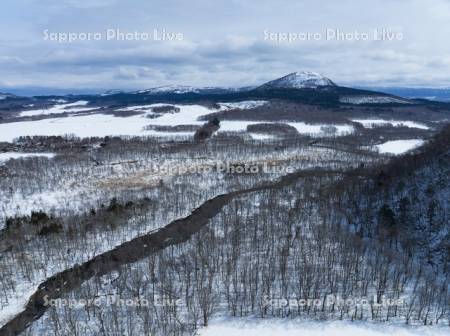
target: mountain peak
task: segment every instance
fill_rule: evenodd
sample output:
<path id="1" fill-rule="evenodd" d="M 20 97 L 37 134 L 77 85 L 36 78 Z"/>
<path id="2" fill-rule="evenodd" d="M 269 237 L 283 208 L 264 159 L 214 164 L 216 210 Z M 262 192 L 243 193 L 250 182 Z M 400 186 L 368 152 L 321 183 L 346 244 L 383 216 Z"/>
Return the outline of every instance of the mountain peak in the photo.
<path id="1" fill-rule="evenodd" d="M 315 88 L 325 86 L 337 86 L 334 82 L 318 73 L 309 71 L 302 71 L 300 72 L 294 72 L 282 77 L 268 82 L 262 85 L 261 87 L 266 88 Z"/>

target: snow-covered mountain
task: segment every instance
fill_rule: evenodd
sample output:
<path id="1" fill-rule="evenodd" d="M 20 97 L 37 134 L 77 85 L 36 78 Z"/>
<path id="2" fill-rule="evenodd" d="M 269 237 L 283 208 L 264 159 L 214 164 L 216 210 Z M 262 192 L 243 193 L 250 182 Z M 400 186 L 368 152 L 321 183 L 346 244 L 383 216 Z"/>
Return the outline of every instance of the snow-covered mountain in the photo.
<path id="1" fill-rule="evenodd" d="M 256 88 L 314 88 L 326 86 L 337 86 L 334 82 L 327 78 L 317 73 L 308 71 L 301 72 L 295 72 L 278 79 L 273 80 L 264 84 L 261 86 L 250 86 L 233 88 L 227 87 L 197 87 L 182 85 L 166 85 L 133 92 L 129 92 L 132 94 L 151 95 L 170 94 L 184 94 L 188 93 L 207 94 L 218 94 L 250 91 Z M 106 93 L 109 95 L 114 93 Z"/>
<path id="2" fill-rule="evenodd" d="M 296 72 L 292 73 L 280 78 L 270 81 L 259 87 L 262 88 L 294 88 L 298 89 L 303 88 L 315 88 L 327 86 L 337 86 L 334 82 L 328 78 L 321 75 L 319 73 L 307 71 L 300 72 Z"/>
<path id="3" fill-rule="evenodd" d="M 135 93 L 144 94 L 148 94 L 169 93 L 176 93 L 180 94 L 194 92 L 192 93 L 197 93 L 199 89 L 195 87 L 190 86 L 178 85 L 167 85 L 165 86 L 161 86 L 144 90 L 136 91 Z"/>
<path id="4" fill-rule="evenodd" d="M 127 92 L 119 90 L 109 90 L 100 95 L 103 96 L 107 96 L 119 94 L 127 94 L 150 95 L 173 94 L 185 94 L 189 93 L 206 94 L 219 94 L 235 92 L 249 91 L 255 88 L 255 86 L 240 87 L 236 88 L 232 87 L 197 87 L 182 85 L 166 85 L 142 90 Z"/>
<path id="5" fill-rule="evenodd" d="M 232 88 L 222 87 L 198 87 L 179 85 L 165 85 L 167 86 L 162 86 L 134 92 L 132 93 L 139 94 L 146 94 L 150 95 L 155 94 L 168 94 L 166 93 L 179 94 L 194 93 L 203 94 L 226 93 L 232 92 L 249 91 L 255 87 Z"/>
<path id="6" fill-rule="evenodd" d="M 4 93 L 0 92 L 0 100 L 3 100 L 9 98 L 13 98 L 16 96 L 8 93 Z"/>

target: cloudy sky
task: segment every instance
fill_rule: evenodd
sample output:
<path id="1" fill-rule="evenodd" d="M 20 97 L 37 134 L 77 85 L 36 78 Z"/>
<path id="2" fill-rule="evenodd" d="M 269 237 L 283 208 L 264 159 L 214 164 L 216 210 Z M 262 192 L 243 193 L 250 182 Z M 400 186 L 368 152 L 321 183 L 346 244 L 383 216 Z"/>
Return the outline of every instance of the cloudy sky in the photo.
<path id="1" fill-rule="evenodd" d="M 202 86 L 237 86 L 254 85 L 295 71 L 310 70 L 319 72 L 344 85 L 450 87 L 450 0 L 362 0 L 356 1 L 338 0 L 258 0 L 163 0 L 3 0 L 0 15 L 0 90 L 39 87 L 74 90 L 135 89 L 171 84 Z M 120 36 L 106 36 L 109 29 L 127 33 L 138 32 L 138 38 L 122 41 Z M 56 41 L 70 32 L 77 40 L 70 42 Z M 383 30 L 390 32 L 382 40 L 376 40 L 374 32 L 377 28 L 381 39 Z M 349 34 L 338 39 L 330 34 L 336 31 Z M 298 39 L 290 42 L 281 40 L 287 34 Z M 163 30 L 167 33 L 165 41 L 161 41 Z M 88 32 L 92 40 L 82 40 Z"/>

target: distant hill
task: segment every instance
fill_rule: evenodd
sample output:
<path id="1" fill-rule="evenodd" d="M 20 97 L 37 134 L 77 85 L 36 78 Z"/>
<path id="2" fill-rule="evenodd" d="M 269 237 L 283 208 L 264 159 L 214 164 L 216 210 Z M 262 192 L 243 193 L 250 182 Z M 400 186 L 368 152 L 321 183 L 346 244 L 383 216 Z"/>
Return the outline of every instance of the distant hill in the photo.
<path id="1" fill-rule="evenodd" d="M 425 99 L 433 101 L 437 101 L 450 102 L 450 88 L 415 88 L 393 87 L 361 87 L 361 89 L 370 90 L 374 90 L 402 97 L 409 99 Z"/>

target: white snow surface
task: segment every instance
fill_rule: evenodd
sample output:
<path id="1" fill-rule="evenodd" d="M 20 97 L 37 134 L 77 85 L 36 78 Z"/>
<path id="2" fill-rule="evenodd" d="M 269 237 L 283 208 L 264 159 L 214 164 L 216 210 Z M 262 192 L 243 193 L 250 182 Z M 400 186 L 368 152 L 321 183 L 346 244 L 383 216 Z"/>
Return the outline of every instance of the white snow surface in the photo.
<path id="1" fill-rule="evenodd" d="M 11 159 L 25 158 L 28 157 L 44 157 L 51 158 L 55 156 L 55 154 L 53 153 L 30 153 L 10 152 L 6 152 L 4 153 L 0 153 L 0 164 L 1 164 Z"/>
<path id="2" fill-rule="evenodd" d="M 98 114 L 94 114 L 79 116 L 74 115 L 66 117 L 29 121 L 23 121 L 10 123 L 0 124 L 0 141 L 12 142 L 16 138 L 20 136 L 31 136 L 74 135 L 82 138 L 87 137 L 122 136 L 185 136 L 194 134 L 190 132 L 183 133 L 169 132 L 144 131 L 144 126 L 149 125 L 174 126 L 186 124 L 195 125 L 202 125 L 205 121 L 197 121 L 199 117 L 210 113 L 217 112 L 217 110 L 211 110 L 203 106 L 197 105 L 176 105 L 182 110 L 178 113 L 166 113 L 159 117 L 154 119 L 146 118 L 146 116 L 154 113 L 150 111 L 152 107 L 160 106 L 165 104 L 155 104 L 151 105 L 131 107 L 128 110 L 134 110 L 141 109 L 146 114 L 126 117 L 116 117 L 112 115 Z"/>
<path id="3" fill-rule="evenodd" d="M 409 140 L 398 140 L 388 141 L 382 144 L 377 145 L 375 146 L 377 150 L 381 153 L 386 153 L 393 154 L 397 155 L 402 154 L 420 146 L 424 143 L 424 140 L 418 139 L 413 139 Z"/>
<path id="4" fill-rule="evenodd" d="M 10 303 L 4 307 L 0 307 L 0 327 L 7 323 L 7 322 L 13 318 L 18 314 L 23 311 L 30 298 L 34 293 L 37 289 L 39 285 L 38 284 L 34 285 L 26 284 L 19 283 L 16 289 L 14 297 L 8 299 Z"/>
<path id="5" fill-rule="evenodd" d="M 61 104 L 57 104 L 49 108 L 45 109 L 41 109 L 25 111 L 21 112 L 20 116 L 26 117 L 42 115 L 57 114 L 68 112 L 68 113 L 81 112 L 99 109 L 95 107 L 81 107 L 86 105 L 90 102 L 86 101 L 78 101 L 73 103 Z"/>
<path id="6" fill-rule="evenodd" d="M 411 121 L 388 120 L 381 119 L 352 119 L 353 122 L 361 123 L 364 127 L 369 128 L 377 127 L 378 126 L 391 125 L 395 127 L 404 126 L 411 128 L 416 128 L 426 130 L 430 129 L 429 128 L 429 127 L 423 124 Z"/>
<path id="7" fill-rule="evenodd" d="M 297 129 L 298 132 L 302 134 L 309 134 L 315 136 L 323 135 L 324 134 L 324 130 L 323 128 L 327 126 L 334 126 L 336 129 L 336 134 L 334 135 L 344 135 L 352 133 L 354 130 L 353 126 L 349 125 L 335 125 L 317 124 L 311 125 L 313 124 L 308 124 L 301 122 L 287 122 L 288 125 L 292 126 Z"/>
<path id="8" fill-rule="evenodd" d="M 185 125 L 202 125 L 206 122 L 198 119 L 203 116 L 230 108 L 229 106 L 240 106 L 240 108 L 248 108 L 261 105 L 263 101 L 245 101 L 237 103 L 226 103 L 218 109 L 212 109 L 199 105 L 174 105 L 181 110 L 177 113 L 156 114 L 157 118 L 147 118 L 147 116 L 156 116 L 151 110 L 155 107 L 168 104 L 157 104 L 128 107 L 124 109 L 140 111 L 144 114 L 125 117 L 119 117 L 98 113 L 86 115 L 70 115 L 66 117 L 60 117 L 38 120 L 16 122 L 0 124 L 0 141 L 10 142 L 21 136 L 37 136 L 74 135 L 82 138 L 89 137 L 120 136 L 169 136 L 173 137 L 192 136 L 194 132 L 160 132 L 152 130 L 143 130 L 146 125 L 170 126 Z M 219 131 L 246 132 L 247 126 L 267 121 L 241 121 L 223 120 Z M 322 127 L 328 125 L 312 125 L 301 122 L 284 122 L 294 127 L 302 134 L 320 135 L 324 134 Z M 336 135 L 341 135 L 353 132 L 353 125 L 334 125 L 337 130 Z M 77 106 L 72 103 L 71 107 Z"/>
<path id="9" fill-rule="evenodd" d="M 274 80 L 262 85 L 262 87 L 288 88 L 316 88 L 322 86 L 336 86 L 331 80 L 316 72 L 306 71 L 302 71 L 300 72 L 295 72 Z"/>
<path id="10" fill-rule="evenodd" d="M 275 139 L 275 137 L 271 135 L 263 134 L 253 133 L 249 133 L 250 137 L 254 140 L 270 140 Z"/>
<path id="11" fill-rule="evenodd" d="M 308 124 L 301 122 L 297 122 L 281 121 L 277 123 L 287 124 L 297 129 L 300 134 L 315 136 L 319 136 L 324 135 L 323 127 L 329 125 L 319 124 Z M 253 125 L 263 123 L 271 123 L 266 121 L 235 121 L 225 120 L 220 122 L 220 128 L 219 132 L 241 132 L 246 131 L 248 125 Z M 343 135 L 352 133 L 354 130 L 353 126 L 349 125 L 331 125 L 336 127 L 336 133 L 333 135 Z"/>
<path id="12" fill-rule="evenodd" d="M 393 103 L 406 104 L 410 104 L 412 103 L 406 100 L 407 99 L 402 99 L 394 97 L 384 96 L 344 96 L 339 98 L 340 102 L 345 103 L 358 105 L 361 104 L 384 104 Z"/>
<path id="13" fill-rule="evenodd" d="M 43 119 L 44 120 L 19 122 L 6 124 L 0 124 L 0 137 L 1 141 L 12 142 L 13 139 L 22 136 L 31 136 L 74 135 L 82 138 L 93 137 L 101 137 L 117 135 L 120 136 L 165 136 L 169 134 L 173 136 L 179 136 L 184 134 L 178 133 L 173 133 L 150 131 L 143 130 L 143 126 L 151 124 L 165 124 L 164 121 L 157 123 L 152 121 L 157 120 L 148 119 L 143 116 L 121 117 L 115 117 L 110 115 L 96 114 L 81 116 L 71 116 L 63 118 Z M 166 119 L 165 121 L 171 121 Z"/>
<path id="14" fill-rule="evenodd" d="M 363 322 L 332 321 L 314 322 L 303 321 L 284 319 L 236 319 L 238 318 L 219 321 L 214 321 L 207 327 L 199 330 L 199 336 L 233 336 L 237 335 L 254 336 L 384 336 L 388 335 L 397 336 L 448 336 L 450 333 L 448 327 L 422 326 L 411 326 Z"/>

